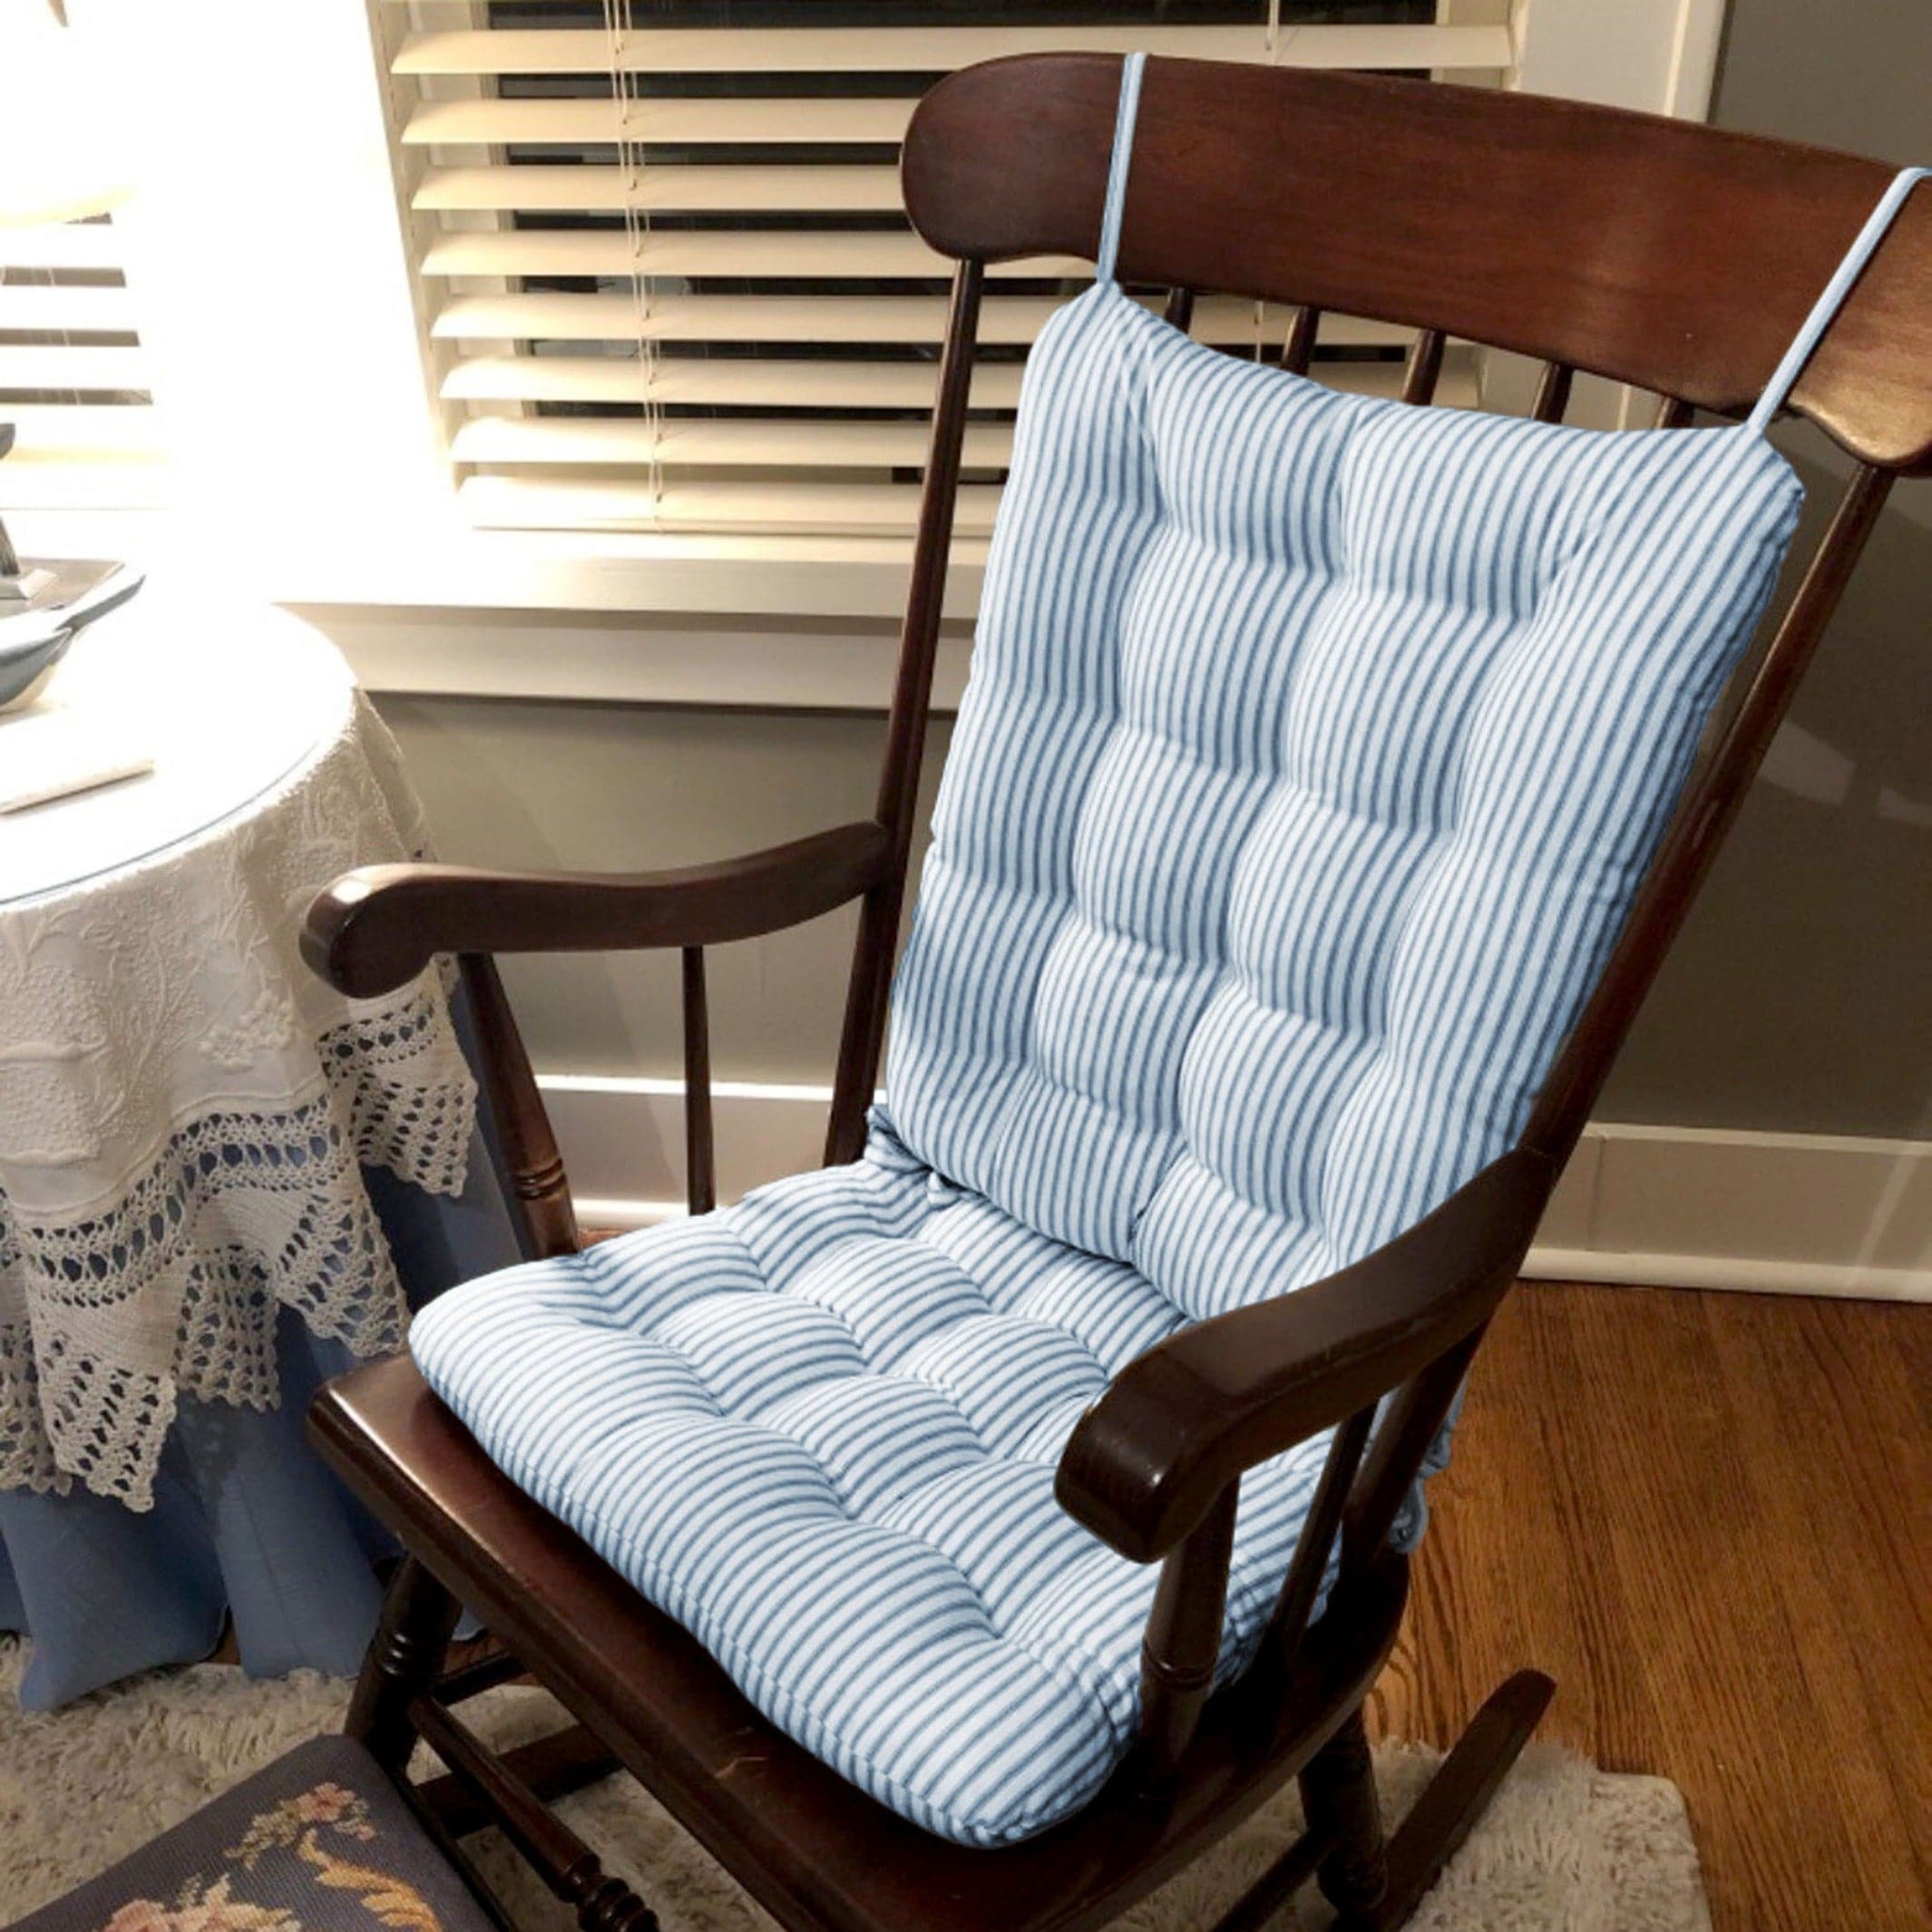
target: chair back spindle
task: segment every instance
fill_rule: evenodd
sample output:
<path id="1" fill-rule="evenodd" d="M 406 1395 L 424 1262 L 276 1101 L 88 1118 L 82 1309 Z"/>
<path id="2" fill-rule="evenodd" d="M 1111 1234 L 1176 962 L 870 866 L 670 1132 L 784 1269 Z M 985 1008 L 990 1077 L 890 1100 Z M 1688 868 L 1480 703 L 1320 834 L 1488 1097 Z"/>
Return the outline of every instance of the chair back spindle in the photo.
<path id="1" fill-rule="evenodd" d="M 1442 331 L 1426 328 L 1419 333 L 1411 347 L 1407 360 L 1401 395 L 1402 401 L 1414 405 L 1427 405 L 1432 403 L 1439 384 L 1444 355 L 1445 340 Z"/>
<path id="2" fill-rule="evenodd" d="M 1304 376 L 1308 373 L 1316 344 L 1322 312 L 1318 307 L 1301 305 L 1293 309 L 1284 340 L 1281 366 L 1292 373 Z"/>
<path id="3" fill-rule="evenodd" d="M 716 1205 L 715 1165 L 706 969 L 703 948 L 688 947 L 681 950 L 688 1207 L 693 1216 L 708 1213 Z"/>
<path id="4" fill-rule="evenodd" d="M 1568 365 L 1551 361 L 1543 366 L 1530 412 L 1530 419 L 1540 423 L 1556 424 L 1563 420 L 1570 399 L 1575 372 Z"/>

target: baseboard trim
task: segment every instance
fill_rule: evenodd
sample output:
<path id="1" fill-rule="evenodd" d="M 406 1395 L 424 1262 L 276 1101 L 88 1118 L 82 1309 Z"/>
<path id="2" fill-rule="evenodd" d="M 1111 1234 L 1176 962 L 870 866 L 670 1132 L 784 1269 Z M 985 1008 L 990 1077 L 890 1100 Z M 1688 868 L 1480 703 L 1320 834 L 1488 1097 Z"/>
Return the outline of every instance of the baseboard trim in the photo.
<path id="1" fill-rule="evenodd" d="M 1537 1243 L 1526 1258 L 1522 1273 L 1527 1279 L 1676 1287 L 1791 1295 L 1902 1302 L 1932 1302 L 1932 1273 L 1923 1269 L 1876 1269 L 1810 1261 L 1784 1261 L 1733 1255 L 1718 1256 L 1647 1252 L 1608 1252 L 1562 1247 Z"/>
<path id="2" fill-rule="evenodd" d="M 1932 1142 L 1593 1123 L 1556 1192 L 1523 1272 L 1530 1277 L 1909 1302 L 1932 1302 Z M 551 1074 L 540 1078 L 586 1226 L 627 1230 L 682 1214 L 682 1086 L 678 1080 Z M 720 1081 L 713 1089 L 720 1198 L 730 1200 L 761 1182 L 817 1164 L 831 1089 L 806 1084 Z"/>

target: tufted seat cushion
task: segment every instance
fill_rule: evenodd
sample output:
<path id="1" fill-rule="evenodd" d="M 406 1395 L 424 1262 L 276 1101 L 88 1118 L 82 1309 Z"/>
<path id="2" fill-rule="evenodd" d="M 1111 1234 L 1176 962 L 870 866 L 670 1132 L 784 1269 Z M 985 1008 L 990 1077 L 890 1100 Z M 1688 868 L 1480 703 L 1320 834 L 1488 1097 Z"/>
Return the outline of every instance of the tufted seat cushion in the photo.
<path id="1" fill-rule="evenodd" d="M 1051 318 L 1028 364 L 1010 475 L 985 577 L 971 682 L 953 740 L 890 1034 L 890 1108 L 861 1164 L 769 1187 L 727 1212 L 465 1287 L 420 1316 L 413 1342 L 425 1375 L 505 1470 L 697 1634 L 772 1719 L 885 1802 L 945 1836 L 995 1846 L 1040 1830 L 1090 1795 L 1128 1745 L 1137 1712 L 1137 1647 L 1155 1578 L 1116 1559 L 1054 1506 L 1054 1462 L 1077 1417 L 1127 1360 L 1184 1322 L 1305 1285 L 1390 1240 L 1509 1147 L 1615 936 L 1719 693 L 1768 597 L 1802 493 L 1785 461 L 1753 430 L 1612 435 L 1351 396 L 1196 346 L 1104 281 Z M 1244 1664 L 1279 1585 L 1324 1445 L 1314 1441 L 1244 1481 L 1222 1673 Z"/>
<path id="2" fill-rule="evenodd" d="M 1052 1495 L 1056 1462 L 1071 1427 L 1120 1367 L 1186 1319 L 1133 1268 L 1070 1249 L 930 1174 L 878 1119 L 861 1163 L 778 1182 L 703 1220 L 650 1230 L 462 1286 L 417 1316 L 411 1345 L 426 1379 L 454 1406 L 493 1461 L 698 1636 L 766 1714 L 851 1780 L 938 1834 L 989 1847 L 1027 1837 L 1097 1791 L 1130 1739 L 1138 1705 L 1138 1647 L 1156 1573 L 1118 1557 L 1061 1512 Z M 1326 1451 L 1324 1436 L 1253 1474 L 1244 1481 L 1222 1674 L 1241 1669 L 1264 1627 Z"/>

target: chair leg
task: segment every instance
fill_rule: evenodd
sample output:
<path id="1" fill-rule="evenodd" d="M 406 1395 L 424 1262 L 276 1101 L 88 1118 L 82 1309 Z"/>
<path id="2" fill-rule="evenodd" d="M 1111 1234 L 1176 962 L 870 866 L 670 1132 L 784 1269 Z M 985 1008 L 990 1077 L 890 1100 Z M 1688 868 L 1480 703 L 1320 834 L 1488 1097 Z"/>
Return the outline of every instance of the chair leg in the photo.
<path id="1" fill-rule="evenodd" d="M 1388 1886 L 1385 1845 L 1371 1757 L 1361 1712 L 1358 1707 L 1301 1771 L 1299 1780 L 1309 1831 L 1330 1846 L 1317 1869 L 1318 1885 L 1344 1926 L 1372 1925 Z"/>
<path id="2" fill-rule="evenodd" d="M 402 1781 L 418 1733 L 408 1706 L 434 1684 L 461 1612 L 455 1597 L 413 1556 L 405 1556 L 391 1582 L 378 1625 L 357 1680 L 345 1725 L 346 1733 L 364 1744 L 385 1771 Z"/>

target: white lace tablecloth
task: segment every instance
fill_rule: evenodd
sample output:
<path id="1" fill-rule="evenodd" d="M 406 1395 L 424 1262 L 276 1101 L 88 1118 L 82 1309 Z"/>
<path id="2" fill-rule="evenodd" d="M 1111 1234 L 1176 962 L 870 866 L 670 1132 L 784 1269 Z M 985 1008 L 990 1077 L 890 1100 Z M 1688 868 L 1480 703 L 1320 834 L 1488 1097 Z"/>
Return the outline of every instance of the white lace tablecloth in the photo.
<path id="1" fill-rule="evenodd" d="M 153 587 L 81 641 L 35 711 L 0 717 L 0 766 L 12 735 L 100 720 L 122 741 L 133 730 L 156 760 L 152 776 L 0 819 L 0 1488 L 63 1490 L 73 1482 L 142 1510 L 181 1394 L 268 1409 L 278 1401 L 275 1337 L 279 1305 L 365 1355 L 400 1344 L 405 1299 L 358 1168 L 369 1162 L 438 1194 L 461 1188 L 473 1119 L 474 1088 L 434 976 L 378 1001 L 346 1000 L 308 971 L 297 951 L 300 919 L 316 892 L 346 868 L 419 854 L 424 834 L 393 743 L 329 644 L 292 617 L 267 610 L 212 614 Z"/>

